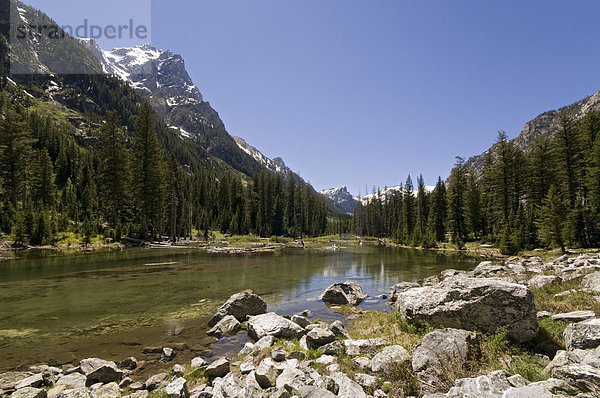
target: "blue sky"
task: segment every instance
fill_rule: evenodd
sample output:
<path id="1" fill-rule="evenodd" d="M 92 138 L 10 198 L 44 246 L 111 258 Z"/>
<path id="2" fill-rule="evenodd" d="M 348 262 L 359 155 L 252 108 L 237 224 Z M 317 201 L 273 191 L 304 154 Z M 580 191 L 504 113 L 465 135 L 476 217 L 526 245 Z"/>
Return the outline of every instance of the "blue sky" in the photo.
<path id="1" fill-rule="evenodd" d="M 424 175 L 426 183 L 433 184 L 439 175 L 446 178 L 457 155 L 468 157 L 488 148 L 501 128 L 514 138 L 528 120 L 547 110 L 567 105 L 600 90 L 600 61 L 598 20 L 600 3 L 592 1 L 470 1 L 242 0 L 152 1 L 152 39 L 154 46 L 180 53 L 193 80 L 221 116 L 231 134 L 241 136 L 269 157 L 280 156 L 318 189 L 347 185 L 353 194 L 364 193 L 365 187 L 395 185 L 405 180 L 408 173 Z M 71 13 L 72 2 L 35 0 L 27 2 L 55 16 Z M 118 14 L 135 13 L 136 0 L 104 8 L 95 15 L 111 19 Z"/>

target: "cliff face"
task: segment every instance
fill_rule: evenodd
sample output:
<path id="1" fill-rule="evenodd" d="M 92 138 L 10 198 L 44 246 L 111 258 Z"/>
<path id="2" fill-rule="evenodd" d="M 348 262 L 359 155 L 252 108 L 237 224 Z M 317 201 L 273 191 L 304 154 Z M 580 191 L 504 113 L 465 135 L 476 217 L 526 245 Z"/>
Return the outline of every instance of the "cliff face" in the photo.
<path id="1" fill-rule="evenodd" d="M 521 150 L 526 150 L 528 145 L 535 137 L 543 135 L 551 135 L 555 130 L 560 112 L 564 110 L 571 112 L 576 119 L 580 119 L 592 110 L 600 111 L 600 91 L 575 103 L 558 109 L 545 112 L 525 124 L 520 134 L 513 141 Z M 482 171 L 484 160 L 486 154 L 494 148 L 492 147 L 485 151 L 483 154 L 471 157 L 466 161 L 466 166 L 477 171 Z"/>

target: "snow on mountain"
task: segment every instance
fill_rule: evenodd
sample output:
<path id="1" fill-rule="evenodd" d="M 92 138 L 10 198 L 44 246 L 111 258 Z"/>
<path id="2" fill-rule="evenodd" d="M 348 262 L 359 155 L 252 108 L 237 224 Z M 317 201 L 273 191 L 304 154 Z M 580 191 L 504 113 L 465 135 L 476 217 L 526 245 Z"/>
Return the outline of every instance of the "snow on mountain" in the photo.
<path id="1" fill-rule="evenodd" d="M 262 165 L 270 170 L 279 174 L 286 174 L 291 171 L 285 164 L 283 160 L 278 157 L 271 159 L 267 157 L 254 147 L 248 144 L 242 137 L 232 136 L 237 145 L 246 153 L 252 157 Z"/>
<path id="2" fill-rule="evenodd" d="M 357 201 L 361 200 L 361 203 L 365 204 L 380 195 L 382 199 L 386 197 L 402 191 L 403 189 L 402 185 L 397 185 L 399 186 L 386 187 L 378 189 L 375 193 L 370 194 L 358 197 L 359 196 L 353 197 Z M 436 186 L 425 186 L 425 190 L 428 192 L 432 192 Z M 414 195 L 416 196 L 418 192 L 417 190 L 413 190 Z"/>
<path id="3" fill-rule="evenodd" d="M 334 206 L 339 210 L 345 213 L 352 213 L 354 209 L 356 203 L 354 198 L 348 191 L 346 186 L 338 188 L 333 188 L 320 191 L 321 194 Z"/>

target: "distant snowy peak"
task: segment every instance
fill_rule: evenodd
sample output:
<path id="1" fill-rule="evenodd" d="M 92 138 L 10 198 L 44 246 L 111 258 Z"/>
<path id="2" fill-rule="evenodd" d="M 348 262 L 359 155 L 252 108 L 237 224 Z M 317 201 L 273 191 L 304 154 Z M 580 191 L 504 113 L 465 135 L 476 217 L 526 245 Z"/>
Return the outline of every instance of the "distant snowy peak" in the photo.
<path id="1" fill-rule="evenodd" d="M 388 196 L 401 192 L 403 188 L 402 184 L 397 186 L 387 187 L 381 188 L 370 194 L 358 197 L 353 198 L 357 201 L 360 200 L 363 205 L 379 196 L 383 199 Z M 426 192 L 431 192 L 434 190 L 435 186 L 425 186 Z M 418 191 L 417 190 L 413 190 L 414 195 L 417 195 Z"/>
<path id="2" fill-rule="evenodd" d="M 246 142 L 242 137 L 232 136 L 239 148 L 252 157 L 259 163 L 264 166 L 268 169 L 276 173 L 281 174 L 286 174 L 291 171 L 285 164 L 283 160 L 279 157 L 272 159 L 268 158 L 257 149 Z"/>
<path id="3" fill-rule="evenodd" d="M 333 188 L 320 191 L 321 194 L 334 206 L 339 210 L 345 213 L 352 213 L 354 209 L 356 203 L 354 198 L 349 192 L 346 186 L 338 188 Z"/>

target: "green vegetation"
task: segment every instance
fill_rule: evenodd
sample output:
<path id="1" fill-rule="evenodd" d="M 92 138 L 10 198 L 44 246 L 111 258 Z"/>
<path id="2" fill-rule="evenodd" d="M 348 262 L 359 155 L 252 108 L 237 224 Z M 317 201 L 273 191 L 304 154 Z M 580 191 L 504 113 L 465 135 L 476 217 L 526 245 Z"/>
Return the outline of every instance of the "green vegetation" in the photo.
<path id="1" fill-rule="evenodd" d="M 458 158 L 448 180 L 448 190 L 440 178 L 433 192 L 426 192 L 423 179 L 419 176 L 416 199 L 411 177 L 407 178 L 402 191 L 384 196 L 379 190 L 367 204 L 357 203 L 354 213 L 351 230 L 359 236 L 372 236 L 392 239 L 397 243 L 410 246 L 433 247 L 442 245 L 449 239 L 458 250 L 470 242 L 487 243 L 499 248 L 502 254 L 512 254 L 536 248 L 556 247 L 564 252 L 567 246 L 581 249 L 600 246 L 600 140 L 600 112 L 592 111 L 579 120 L 565 109 L 560 115 L 558 124 L 552 136 L 539 136 L 523 150 L 507 139 L 505 132 L 499 132 L 497 141 L 486 155 L 483 170 L 469 170 L 462 158 Z"/>

